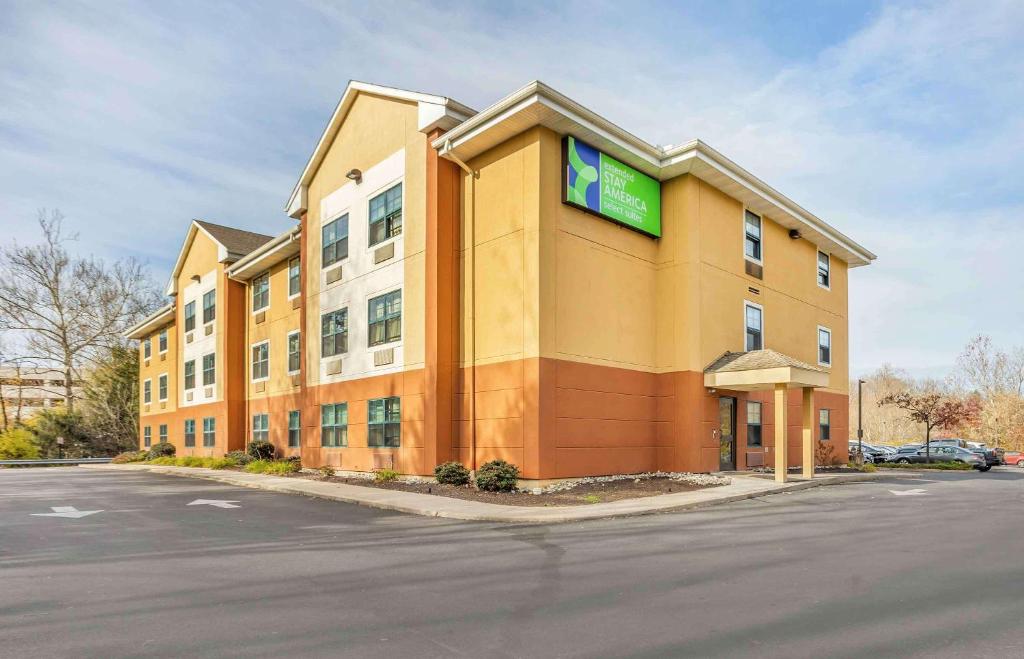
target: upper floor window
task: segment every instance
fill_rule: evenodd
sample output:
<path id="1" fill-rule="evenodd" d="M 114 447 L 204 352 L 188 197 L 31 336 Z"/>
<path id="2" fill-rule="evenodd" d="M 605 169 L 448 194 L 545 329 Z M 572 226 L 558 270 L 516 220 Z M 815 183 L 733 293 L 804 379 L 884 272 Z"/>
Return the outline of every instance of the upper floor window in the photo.
<path id="1" fill-rule="evenodd" d="M 745 350 L 750 351 L 763 349 L 763 312 L 761 306 L 748 302 L 745 305 Z"/>
<path id="2" fill-rule="evenodd" d="M 289 298 L 300 295 L 301 289 L 301 277 L 300 258 L 296 257 L 289 260 L 288 271 L 289 284 L 288 291 Z"/>
<path id="3" fill-rule="evenodd" d="M 368 339 L 370 347 L 401 340 L 401 289 L 370 299 L 368 305 Z"/>
<path id="4" fill-rule="evenodd" d="M 300 337 L 300 331 L 296 331 L 289 334 L 287 338 L 287 369 L 289 374 L 299 373 L 301 366 Z"/>
<path id="5" fill-rule="evenodd" d="M 143 402 L 147 404 L 151 403 L 152 397 L 152 381 L 148 379 L 143 382 Z"/>
<path id="6" fill-rule="evenodd" d="M 830 440 L 830 409 L 819 409 L 819 439 L 822 441 L 826 441 Z"/>
<path id="7" fill-rule="evenodd" d="M 192 390 L 195 386 L 195 359 L 184 362 L 184 390 Z"/>
<path id="8" fill-rule="evenodd" d="M 266 341 L 252 346 L 251 351 L 252 356 L 251 361 L 252 381 L 266 380 L 269 376 L 269 342 Z"/>
<path id="9" fill-rule="evenodd" d="M 261 414 L 255 414 L 252 418 L 252 441 L 265 441 L 269 439 L 269 415 L 265 413 Z"/>
<path id="10" fill-rule="evenodd" d="M 335 311 L 322 314 L 322 338 L 321 357 L 329 357 L 347 353 L 347 335 L 348 331 L 347 320 L 347 307 Z"/>
<path id="11" fill-rule="evenodd" d="M 205 386 L 215 384 L 215 352 L 202 356 L 203 376 L 203 385 Z"/>
<path id="12" fill-rule="evenodd" d="M 270 297 L 269 272 L 258 276 L 252 280 L 252 297 L 253 311 L 259 311 L 268 307 L 270 302 Z"/>
<path id="13" fill-rule="evenodd" d="M 348 213 L 322 226 L 322 267 L 326 267 L 348 257 L 348 228 L 349 222 Z"/>
<path id="14" fill-rule="evenodd" d="M 347 403 L 321 404 L 321 447 L 347 447 L 347 436 L 348 416 Z"/>
<path id="15" fill-rule="evenodd" d="M 402 184 L 400 183 L 395 186 L 371 199 L 369 203 L 369 234 L 370 238 L 369 245 L 372 246 L 402 233 Z"/>
<path id="16" fill-rule="evenodd" d="M 745 213 L 745 256 L 750 259 L 760 262 L 762 259 L 762 218 L 748 210 Z"/>
<path id="17" fill-rule="evenodd" d="M 288 412 L 288 446 L 291 448 L 297 448 L 301 446 L 301 435 L 300 412 L 299 410 L 292 410 Z"/>
<path id="18" fill-rule="evenodd" d="M 831 333 L 829 329 L 822 327 L 818 327 L 818 365 L 831 366 Z"/>
<path id="19" fill-rule="evenodd" d="M 151 353 L 152 345 L 151 338 L 146 337 L 148 338 L 144 339 L 142 344 L 143 348 L 143 358 L 148 361 L 151 357 Z"/>
<path id="20" fill-rule="evenodd" d="M 203 296 L 203 324 L 208 323 L 213 321 L 216 316 L 216 290 L 207 291 Z"/>
<path id="21" fill-rule="evenodd" d="M 828 289 L 830 288 L 830 255 L 824 252 L 819 251 L 817 254 L 817 281 L 819 286 Z"/>
<path id="22" fill-rule="evenodd" d="M 758 447 L 762 446 L 762 421 L 761 417 L 762 411 L 762 403 L 748 400 L 747 405 L 747 445 L 751 447 Z"/>
<path id="23" fill-rule="evenodd" d="M 195 300 L 184 304 L 184 328 L 185 332 L 189 332 L 195 329 Z"/>
<path id="24" fill-rule="evenodd" d="M 390 397 L 381 399 L 375 399 L 368 401 L 368 447 L 400 447 L 400 397 Z"/>
<path id="25" fill-rule="evenodd" d="M 158 397 L 160 401 L 166 401 L 168 397 L 168 374 L 161 374 L 158 379 Z"/>
<path id="26" fill-rule="evenodd" d="M 168 349 L 168 331 L 165 327 L 165 329 L 161 330 L 158 336 L 158 348 L 160 353 L 165 353 Z"/>

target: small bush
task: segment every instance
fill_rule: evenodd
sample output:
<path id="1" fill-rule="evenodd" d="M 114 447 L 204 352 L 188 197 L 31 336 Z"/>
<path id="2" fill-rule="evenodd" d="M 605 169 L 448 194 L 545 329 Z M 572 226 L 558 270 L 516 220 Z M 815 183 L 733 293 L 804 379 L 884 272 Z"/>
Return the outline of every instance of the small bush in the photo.
<path id="1" fill-rule="evenodd" d="M 236 464 L 245 466 L 254 459 L 247 453 L 241 450 L 235 450 L 227 453 L 225 457 L 235 461 Z"/>
<path id="2" fill-rule="evenodd" d="M 148 462 L 155 465 L 166 466 L 176 466 L 179 464 L 176 458 L 169 456 L 163 456 L 165 457 L 160 457 L 149 460 Z"/>
<path id="3" fill-rule="evenodd" d="M 276 454 L 276 449 L 273 444 L 266 440 L 255 440 L 250 442 L 247 448 L 247 454 L 256 460 L 273 460 Z"/>
<path id="4" fill-rule="evenodd" d="M 266 460 L 253 460 L 244 466 L 244 470 L 249 473 L 256 473 L 258 474 L 265 473 L 270 461 Z"/>
<path id="5" fill-rule="evenodd" d="M 883 463 L 876 466 L 891 469 L 907 469 L 914 470 L 921 469 L 942 470 L 965 471 L 970 470 L 973 468 L 970 464 L 955 462 L 934 462 L 932 463 Z"/>
<path id="6" fill-rule="evenodd" d="M 226 457 L 221 457 L 219 458 L 205 458 L 203 466 L 210 469 L 218 470 L 236 466 L 238 465 L 233 459 Z"/>
<path id="7" fill-rule="evenodd" d="M 183 456 L 178 458 L 177 463 L 179 466 L 192 467 L 203 467 L 206 463 L 206 459 L 200 456 Z"/>
<path id="8" fill-rule="evenodd" d="M 482 465 L 476 473 L 476 484 L 479 490 L 498 492 L 511 492 L 516 490 L 519 476 L 519 468 L 503 460 L 493 460 Z"/>
<path id="9" fill-rule="evenodd" d="M 861 469 L 862 472 L 873 473 L 877 472 L 877 468 L 874 464 L 868 463 L 862 466 Z"/>
<path id="10" fill-rule="evenodd" d="M 441 484 L 447 484 L 459 486 L 465 485 L 470 482 L 470 470 L 459 462 L 446 462 L 435 467 L 434 472 L 437 482 Z"/>
<path id="11" fill-rule="evenodd" d="M 245 465 L 245 471 L 250 473 L 269 474 L 284 474 L 299 472 L 300 467 L 297 462 L 290 460 L 255 460 Z"/>
<path id="12" fill-rule="evenodd" d="M 39 448 L 36 443 L 34 434 L 29 430 L 22 428 L 12 428 L 0 434 L 0 460 L 26 460 L 39 458 Z"/>
<path id="13" fill-rule="evenodd" d="M 324 480 L 329 480 L 335 476 L 335 470 L 331 466 L 326 465 L 319 467 L 318 471 L 321 479 Z"/>
<path id="14" fill-rule="evenodd" d="M 146 460 L 149 455 L 149 451 L 140 450 L 138 451 L 130 451 L 122 453 L 114 457 L 111 462 L 114 464 L 123 464 L 139 462 Z"/>
<path id="15" fill-rule="evenodd" d="M 176 453 L 176 448 L 173 444 L 166 442 L 159 442 L 151 447 L 149 451 L 149 459 L 153 459 L 163 457 L 173 457 Z"/>
<path id="16" fill-rule="evenodd" d="M 294 463 L 297 471 L 301 469 L 301 456 L 297 455 L 292 455 L 281 458 L 280 461 Z"/>
<path id="17" fill-rule="evenodd" d="M 398 472 L 392 469 L 380 469 L 375 472 L 375 481 L 380 482 L 392 482 L 397 480 L 399 476 Z"/>

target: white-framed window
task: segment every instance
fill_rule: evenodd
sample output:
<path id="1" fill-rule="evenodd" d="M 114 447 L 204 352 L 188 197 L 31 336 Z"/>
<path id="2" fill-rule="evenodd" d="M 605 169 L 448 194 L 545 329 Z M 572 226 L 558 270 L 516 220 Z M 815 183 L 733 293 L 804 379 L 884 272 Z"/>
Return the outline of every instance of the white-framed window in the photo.
<path id="1" fill-rule="evenodd" d="M 160 374 L 158 378 L 158 397 L 159 401 L 164 402 L 168 399 L 168 374 Z"/>
<path id="2" fill-rule="evenodd" d="M 151 426 L 144 426 L 143 431 L 144 447 L 150 447 L 152 442 L 152 431 Z"/>
<path id="3" fill-rule="evenodd" d="M 287 370 L 289 375 L 293 375 L 299 373 L 301 369 L 300 332 L 300 330 L 291 331 L 287 336 Z"/>
<path id="4" fill-rule="evenodd" d="M 270 286 L 269 273 L 264 273 L 254 278 L 251 283 L 252 291 L 252 303 L 253 313 L 259 312 L 269 307 L 270 299 Z"/>
<path id="5" fill-rule="evenodd" d="M 190 301 L 184 305 L 184 331 L 187 332 L 193 331 L 195 328 L 196 315 L 195 308 L 195 301 Z"/>
<path id="6" fill-rule="evenodd" d="M 159 332 L 158 337 L 158 349 L 160 354 L 166 353 L 168 349 L 168 331 L 166 327 Z"/>
<path id="7" fill-rule="evenodd" d="M 347 307 L 321 314 L 321 358 L 330 357 L 347 353 L 348 324 Z"/>
<path id="8" fill-rule="evenodd" d="M 322 252 L 321 267 L 325 268 L 348 257 L 349 217 L 347 212 L 341 216 L 327 223 L 322 226 Z"/>
<path id="9" fill-rule="evenodd" d="M 831 331 L 827 328 L 819 325 L 817 329 L 818 343 L 818 364 L 824 366 L 831 366 Z"/>
<path id="10" fill-rule="evenodd" d="M 300 257 L 296 256 L 288 261 L 288 298 L 292 299 L 298 296 L 301 292 L 301 264 Z"/>
<path id="11" fill-rule="evenodd" d="M 399 183 L 369 199 L 369 246 L 372 247 L 402 233 L 403 214 L 402 183 Z"/>
<path id="12" fill-rule="evenodd" d="M 143 351 L 143 359 L 148 361 L 151 357 L 152 342 L 150 337 L 148 337 L 142 341 Z"/>
<path id="13" fill-rule="evenodd" d="M 195 388 L 196 384 L 195 373 L 195 360 L 194 359 L 184 362 L 184 389 L 187 391 Z"/>
<path id="14" fill-rule="evenodd" d="M 744 301 L 745 351 L 760 350 L 764 348 L 763 313 L 763 308 L 754 302 Z"/>
<path id="15" fill-rule="evenodd" d="M 215 352 L 202 356 L 202 375 L 203 385 L 207 386 L 215 384 L 216 370 L 215 365 L 216 361 L 215 356 Z"/>
<path id="16" fill-rule="evenodd" d="M 376 297 L 370 298 L 368 302 L 368 343 L 369 347 L 395 342 L 401 340 L 402 304 L 402 291 L 400 289 Z"/>
<path id="17" fill-rule="evenodd" d="M 251 345 L 251 377 L 253 382 L 267 380 L 269 377 L 269 341 L 265 341 Z"/>
<path id="18" fill-rule="evenodd" d="M 254 414 L 252 418 L 252 441 L 265 441 L 269 439 L 269 415 L 265 413 L 260 414 Z"/>
<path id="19" fill-rule="evenodd" d="M 817 282 L 819 287 L 829 290 L 831 282 L 830 271 L 830 254 L 819 250 L 817 253 Z"/>
<path id="20" fill-rule="evenodd" d="M 744 219 L 744 254 L 745 258 L 760 264 L 763 260 L 762 225 L 762 218 L 749 210 L 745 210 Z"/>
<path id="21" fill-rule="evenodd" d="M 216 317 L 216 289 L 205 292 L 202 297 L 203 309 L 203 322 L 204 324 L 212 322 Z"/>
<path id="22" fill-rule="evenodd" d="M 150 404 L 152 401 L 152 384 L 151 379 L 146 379 L 143 383 L 143 404 Z"/>

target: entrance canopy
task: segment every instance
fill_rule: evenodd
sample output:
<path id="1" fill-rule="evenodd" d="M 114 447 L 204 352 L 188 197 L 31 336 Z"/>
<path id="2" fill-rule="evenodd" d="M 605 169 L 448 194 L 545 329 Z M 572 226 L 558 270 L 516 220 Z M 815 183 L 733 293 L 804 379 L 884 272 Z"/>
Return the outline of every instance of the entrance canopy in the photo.
<path id="1" fill-rule="evenodd" d="M 727 352 L 705 369 L 704 382 L 706 387 L 741 391 L 772 390 L 778 385 L 784 385 L 788 388 L 817 388 L 829 386 L 829 373 L 822 368 L 816 367 L 773 350 L 766 349 L 746 352 Z"/>

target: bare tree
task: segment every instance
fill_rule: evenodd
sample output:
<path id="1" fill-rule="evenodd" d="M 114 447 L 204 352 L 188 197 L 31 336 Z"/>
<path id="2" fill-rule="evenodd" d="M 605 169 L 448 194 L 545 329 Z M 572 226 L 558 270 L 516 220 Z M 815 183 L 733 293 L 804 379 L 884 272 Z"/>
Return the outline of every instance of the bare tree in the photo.
<path id="1" fill-rule="evenodd" d="M 13 336 L 23 357 L 59 368 L 65 377 L 63 395 L 67 409 L 72 410 L 74 403 L 73 384 L 81 378 L 81 370 L 93 360 L 100 348 L 124 344 L 123 332 L 159 304 L 158 294 L 141 264 L 133 259 L 122 259 L 109 264 L 97 258 L 73 256 L 68 252 L 67 243 L 77 238 L 63 231 L 63 214 L 41 210 L 38 217 L 43 239 L 39 244 L 26 246 L 15 244 L 0 251 L 0 330 Z"/>
<path id="2" fill-rule="evenodd" d="M 975 391 L 986 399 L 999 394 L 1012 394 L 1018 396 L 1024 395 L 1024 349 L 1018 348 L 1010 352 L 1005 352 L 997 348 L 988 336 L 978 335 L 969 342 L 957 360 L 960 382 L 965 388 Z"/>

